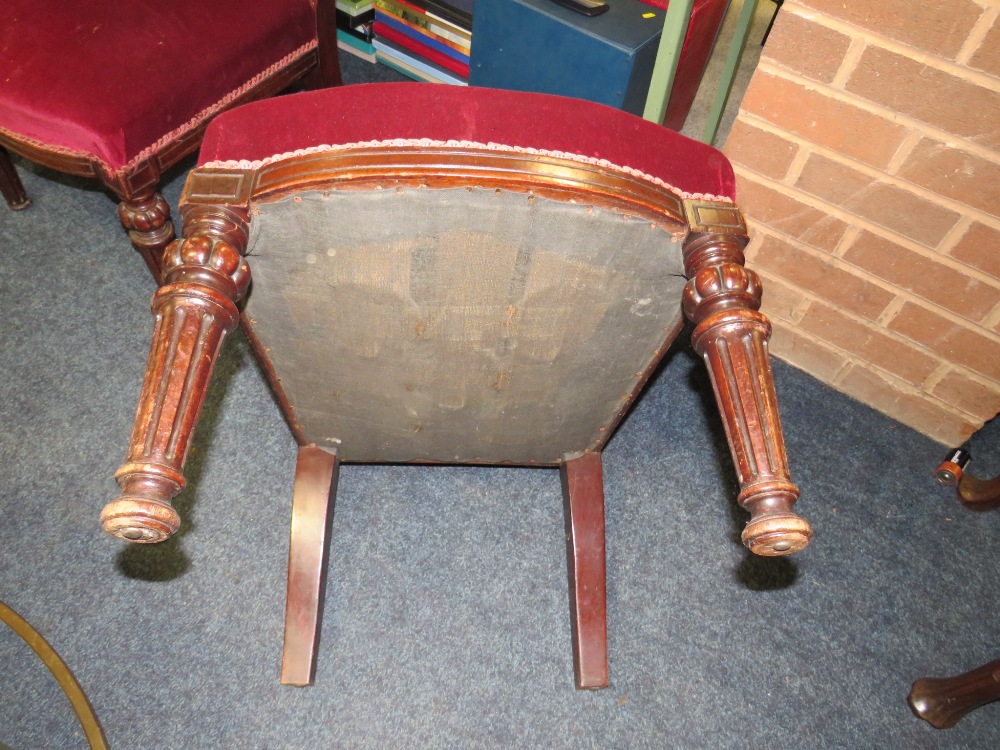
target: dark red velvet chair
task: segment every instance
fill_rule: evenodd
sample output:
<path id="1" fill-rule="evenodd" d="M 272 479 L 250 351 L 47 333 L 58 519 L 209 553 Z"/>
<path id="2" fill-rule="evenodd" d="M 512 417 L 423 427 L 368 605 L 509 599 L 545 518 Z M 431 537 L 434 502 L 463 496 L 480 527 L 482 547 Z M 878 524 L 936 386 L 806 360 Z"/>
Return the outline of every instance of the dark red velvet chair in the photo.
<path id="1" fill-rule="evenodd" d="M 300 446 L 293 501 L 283 682 L 311 682 L 327 524 L 340 462 L 416 462 L 549 466 L 561 468 L 566 508 L 572 630 L 578 687 L 597 688 L 608 685 L 602 451 L 683 325 L 684 313 L 694 322 L 693 342 L 711 373 L 741 487 L 739 503 L 751 513 L 742 540 L 757 555 L 783 555 L 805 547 L 812 530 L 792 509 L 799 492 L 790 480 L 767 350 L 770 325 L 759 311 L 760 279 L 743 267 L 746 226 L 733 200 L 734 172 L 721 152 L 610 107 L 550 95 L 409 83 L 343 87 L 257 102 L 220 115 L 207 129 L 199 166 L 189 176 L 181 203 L 185 236 L 165 254 L 165 282 L 154 298 L 154 338 L 127 461 L 116 476 L 123 493 L 102 512 L 105 530 L 127 541 L 155 543 L 175 533 L 181 521 L 170 501 L 184 487 L 183 464 L 217 353 L 225 335 L 241 321 Z"/>
<path id="2" fill-rule="evenodd" d="M 155 5 L 141 0 L 66 2 L 59 0 L 4 0 L 0 19 L 0 189 L 11 209 L 23 209 L 30 203 L 6 150 L 61 172 L 96 178 L 118 197 L 120 220 L 156 277 L 161 252 L 174 236 L 168 206 L 156 189 L 163 171 L 197 148 L 207 123 L 219 112 L 243 102 L 275 94 L 312 71 L 315 85 L 339 84 L 332 0 L 173 0 Z"/>

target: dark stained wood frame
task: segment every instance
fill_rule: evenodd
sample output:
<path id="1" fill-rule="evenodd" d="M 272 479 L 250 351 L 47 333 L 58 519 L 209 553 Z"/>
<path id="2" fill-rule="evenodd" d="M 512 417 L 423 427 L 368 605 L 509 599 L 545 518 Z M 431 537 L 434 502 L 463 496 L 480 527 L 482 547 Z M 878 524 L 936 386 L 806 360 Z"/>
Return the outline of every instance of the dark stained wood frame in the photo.
<path id="1" fill-rule="evenodd" d="M 327 554 L 329 547 L 328 537 L 337 488 L 339 461 L 336 453 L 309 445 L 299 447 L 294 488 L 290 540 L 284 640 L 281 674 L 281 684 L 305 686 L 313 683 L 323 599 Z"/>
<path id="2" fill-rule="evenodd" d="M 770 326 L 758 310 L 762 288 L 758 276 L 743 267 L 746 230 L 741 212 L 730 203 L 685 199 L 645 179 L 568 158 L 466 147 L 395 147 L 324 151 L 265 164 L 256 169 L 200 168 L 190 173 L 181 204 L 186 238 L 171 245 L 165 257 L 165 284 L 153 298 L 156 329 L 127 462 L 116 475 L 123 495 L 106 507 L 101 517 L 106 531 L 129 541 L 152 542 L 167 538 L 180 524 L 170 500 L 185 486 L 182 471 L 187 448 L 222 338 L 237 325 L 238 305 L 249 283 L 250 271 L 243 260 L 254 203 L 306 190 L 337 190 L 409 187 L 493 187 L 606 207 L 646 219 L 686 238 L 683 252 L 688 281 L 683 298 L 684 312 L 696 323 L 692 342 L 709 369 L 741 487 L 738 502 L 752 514 L 742 540 L 757 555 L 782 555 L 802 549 L 809 542 L 811 527 L 792 510 L 799 491 L 790 479 L 767 349 Z M 667 341 L 593 446 L 560 461 L 566 502 L 572 628 L 578 688 L 598 688 L 608 685 L 604 540 L 603 482 L 600 452 L 666 350 L 672 335 Z M 316 586 L 323 572 L 316 528 L 328 518 L 311 503 L 312 542 L 300 549 L 293 538 L 292 580 L 309 582 L 294 587 L 308 593 L 289 593 L 289 610 L 311 609 L 315 615 L 297 618 L 291 651 L 286 646 L 284 674 L 296 685 L 311 681 L 319 603 Z M 242 323 L 302 451 L 320 450 L 306 441 L 278 377 L 253 331 L 254 321 L 242 315 Z M 328 487 L 337 462 L 331 457 L 323 470 L 309 471 L 302 484 Z"/>
<path id="3" fill-rule="evenodd" d="M 70 154 L 58 149 L 50 149 L 33 141 L 26 141 L 0 132 L 0 191 L 11 209 L 18 210 L 28 207 L 30 201 L 8 155 L 7 149 L 32 162 L 59 172 L 96 179 L 119 199 L 118 215 L 134 247 L 139 251 L 154 277 L 159 281 L 162 277 L 161 255 L 175 235 L 168 205 L 158 190 L 161 174 L 199 147 L 209 122 L 207 120 L 186 131 L 125 171 L 111 172 L 99 161 L 82 154 Z M 337 51 L 334 0 L 311 0 L 316 8 L 318 44 L 316 48 L 266 77 L 227 105 L 227 109 L 255 100 L 270 97 L 282 91 L 299 79 L 305 79 L 307 85 L 314 88 L 341 85 L 341 79 Z"/>
<path id="4" fill-rule="evenodd" d="M 914 713 L 935 727 L 941 729 L 953 727 L 968 713 L 982 706 L 1000 699 L 1000 658 L 975 669 L 949 678 L 920 678 L 913 683 L 908 699 Z"/>
<path id="5" fill-rule="evenodd" d="M 969 712 L 988 703 L 1000 700 L 1000 659 L 964 673 L 946 678 L 920 678 L 913 682 L 908 700 L 915 714 L 937 728 L 951 728 Z M 972 458 L 964 449 L 953 449 L 936 470 L 935 474 L 940 484 L 956 487 L 957 500 L 967 509 L 982 512 L 1000 509 L 1000 476 L 985 480 L 965 470 Z"/>

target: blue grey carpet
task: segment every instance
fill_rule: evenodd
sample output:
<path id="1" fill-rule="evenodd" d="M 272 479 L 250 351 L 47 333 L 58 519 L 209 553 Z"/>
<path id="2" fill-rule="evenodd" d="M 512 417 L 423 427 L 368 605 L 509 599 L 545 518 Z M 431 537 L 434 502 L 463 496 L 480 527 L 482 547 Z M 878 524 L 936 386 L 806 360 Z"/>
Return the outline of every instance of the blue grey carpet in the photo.
<path id="1" fill-rule="evenodd" d="M 605 451 L 611 688 L 593 693 L 573 689 L 560 484 L 555 470 L 344 466 L 334 521 L 325 614 L 315 687 L 298 689 L 278 685 L 294 444 L 239 332 L 226 343 L 188 463 L 190 486 L 177 502 L 185 522 L 178 536 L 161 546 L 128 547 L 100 532 L 97 515 L 117 489 L 112 476 L 124 457 L 148 347 L 152 281 L 118 225 L 113 200 L 90 184 L 17 163 L 35 205 L 22 213 L 0 211 L 0 597 L 37 627 L 75 671 L 116 749 L 325 748 L 1000 748 L 1000 704 L 984 707 L 950 730 L 936 731 L 910 714 L 905 698 L 915 677 L 957 673 L 1000 656 L 997 579 L 999 515 L 965 512 L 931 475 L 947 446 L 935 443 L 779 362 L 775 367 L 793 472 L 803 491 L 799 509 L 815 525 L 815 542 L 794 559 L 753 559 L 737 541 L 746 516 L 735 506 L 736 482 L 704 373 L 686 345 L 680 345 Z M 65 698 L 25 645 L 0 626 L 0 741 L 18 750 L 86 747 Z M 1000 430 L 993 426 L 972 440 L 976 471 L 1000 472 Z M 176 207 L 184 169 L 165 186 L 169 202 Z"/>

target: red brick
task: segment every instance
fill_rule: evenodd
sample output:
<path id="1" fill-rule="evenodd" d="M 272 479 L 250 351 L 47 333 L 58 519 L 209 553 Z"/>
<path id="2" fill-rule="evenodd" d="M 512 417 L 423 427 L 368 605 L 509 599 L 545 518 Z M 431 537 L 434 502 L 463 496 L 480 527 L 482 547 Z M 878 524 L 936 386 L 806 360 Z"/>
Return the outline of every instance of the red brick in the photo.
<path id="1" fill-rule="evenodd" d="M 950 256 L 995 278 L 1000 279 L 1000 231 L 980 223 L 974 223 L 952 250 Z"/>
<path id="2" fill-rule="evenodd" d="M 797 182 L 796 187 L 823 200 L 882 226 L 908 238 L 932 248 L 936 247 L 961 217 L 958 213 L 893 185 L 881 181 L 816 153 L 810 155 Z"/>
<path id="3" fill-rule="evenodd" d="M 947 362 L 966 367 L 994 381 L 1000 382 L 1000 344 L 985 334 L 957 324 L 922 306 L 907 302 L 888 326 L 890 330 L 905 336 L 938 354 Z"/>
<path id="4" fill-rule="evenodd" d="M 777 238 L 768 236 L 763 241 L 755 258 L 755 264 L 790 283 L 802 288 L 840 308 L 847 309 L 874 321 L 894 298 L 894 294 L 829 262 L 823 260 Z"/>
<path id="5" fill-rule="evenodd" d="M 727 140 L 723 151 L 734 164 L 742 165 L 753 171 L 779 181 L 784 177 L 799 149 L 798 145 L 791 141 L 748 124 L 738 117 L 734 123 Z"/>
<path id="6" fill-rule="evenodd" d="M 847 374 L 838 384 L 839 389 L 910 427 L 947 445 L 961 444 L 981 426 L 962 414 L 926 397 L 899 389 L 887 379 L 873 371 L 860 366 L 853 366 Z"/>
<path id="7" fill-rule="evenodd" d="M 909 291 L 971 320 L 980 321 L 990 313 L 1000 302 L 1000 290 L 968 276 L 935 260 L 918 254 L 898 244 L 869 232 L 862 232 L 854 243 L 844 254 L 845 260 L 899 288 Z"/>
<path id="8" fill-rule="evenodd" d="M 793 323 L 797 322 L 801 316 L 799 310 L 804 307 L 805 298 L 801 289 L 789 285 L 768 274 L 762 274 L 763 294 L 761 312 L 773 319 L 780 319 Z M 756 267 L 751 262 L 751 267 Z"/>
<path id="9" fill-rule="evenodd" d="M 986 160 L 974 154 L 932 139 L 923 139 L 916 147 L 899 170 L 900 177 L 922 187 L 1000 218 L 1000 165 Z"/>
<path id="10" fill-rule="evenodd" d="M 982 13 L 982 8 L 970 0 L 949 0 L 945 3 L 938 0 L 881 0 L 877 2 L 861 2 L 842 0 L 801 0 L 801 4 L 811 7 L 828 15 L 844 20 L 895 40 L 947 57 L 954 58 Z"/>
<path id="11" fill-rule="evenodd" d="M 846 102 L 806 88 L 798 83 L 782 79 L 758 69 L 742 102 L 742 108 L 796 135 L 870 165 L 882 168 L 887 166 L 907 134 L 904 127 Z"/>
<path id="12" fill-rule="evenodd" d="M 910 58 L 879 47 L 869 46 L 862 56 L 845 88 L 849 91 L 885 107 L 989 148 L 1000 148 L 1000 130 L 996 126 L 1000 113 L 1000 92 L 993 91 Z"/>
<path id="13" fill-rule="evenodd" d="M 836 75 L 851 44 L 851 39 L 843 34 L 792 13 L 782 13 L 776 22 L 768 39 L 762 55 L 805 77 L 829 84 Z"/>
<path id="14" fill-rule="evenodd" d="M 979 47 L 969 60 L 969 67 L 985 72 L 1000 78 L 1000 22 L 994 20 L 993 24 Z"/>
<path id="15" fill-rule="evenodd" d="M 786 192 L 780 192 L 744 176 L 737 175 L 737 194 L 740 206 L 748 217 L 755 221 L 761 222 L 781 232 L 827 252 L 832 252 L 837 246 L 848 226 L 845 222 L 796 200 Z"/>
<path id="16" fill-rule="evenodd" d="M 777 321 L 774 326 L 774 330 L 769 347 L 773 355 L 827 383 L 831 383 L 848 361 L 844 355 L 826 347 L 814 339 L 799 333 L 796 328 Z"/>
<path id="17" fill-rule="evenodd" d="M 933 395 L 945 402 L 958 408 L 978 419 L 985 421 L 996 415 L 1000 410 L 1000 385 L 987 386 L 957 371 L 952 370 L 932 390 Z"/>
<path id="18" fill-rule="evenodd" d="M 803 334 L 811 334 L 832 345 L 898 376 L 909 383 L 919 385 L 939 366 L 938 361 L 918 348 L 895 339 L 880 330 L 857 321 L 826 305 L 814 303 L 800 322 L 799 329 Z"/>

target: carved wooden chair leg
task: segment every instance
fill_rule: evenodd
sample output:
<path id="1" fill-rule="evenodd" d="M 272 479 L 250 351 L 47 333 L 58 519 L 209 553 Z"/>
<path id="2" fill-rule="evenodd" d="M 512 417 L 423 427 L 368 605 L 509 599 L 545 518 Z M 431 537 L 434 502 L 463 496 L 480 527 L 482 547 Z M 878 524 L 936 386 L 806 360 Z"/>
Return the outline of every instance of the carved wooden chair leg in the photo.
<path id="1" fill-rule="evenodd" d="M 28 196 L 6 149 L 0 146 L 0 191 L 11 210 L 23 210 L 32 203 Z"/>
<path id="2" fill-rule="evenodd" d="M 182 472 L 192 433 L 206 395 L 207 385 L 225 335 L 237 325 L 239 315 L 237 304 L 249 285 L 250 271 L 241 254 L 246 244 L 246 223 L 231 210 L 207 208 L 191 210 L 188 217 L 189 238 L 171 244 L 164 258 L 165 284 L 154 294 L 152 305 L 155 321 L 153 339 L 126 464 L 115 474 L 123 495 L 107 505 L 101 515 L 104 530 L 127 541 L 149 543 L 165 540 L 179 529 L 180 518 L 170 502 L 186 485 Z"/>
<path id="3" fill-rule="evenodd" d="M 728 229 L 718 217 L 720 208 L 711 206 L 701 214 L 698 205 L 688 205 L 692 229 L 684 248 L 685 266 L 689 281 L 684 294 L 684 311 L 696 325 L 691 341 L 708 368 L 740 483 L 739 503 L 752 515 L 742 534 L 743 543 L 755 554 L 770 556 L 789 554 L 807 546 L 812 527 L 792 510 L 799 493 L 790 478 L 767 345 L 771 329 L 767 318 L 758 312 L 762 290 L 758 275 L 743 267 L 747 235 L 719 231 Z M 730 224 L 743 222 L 733 207 Z M 722 226 L 707 226 L 703 213 Z"/>
<path id="4" fill-rule="evenodd" d="M 284 640 L 281 675 L 281 684 L 301 686 L 311 685 L 313 681 L 323 598 L 329 529 L 335 500 L 339 463 L 337 455 L 313 446 L 299 448 L 296 470 L 290 540 Z"/>
<path id="5" fill-rule="evenodd" d="M 606 604 L 605 520 L 602 457 L 600 453 L 586 453 L 576 457 L 567 457 L 560 466 L 565 510 L 574 665 L 577 689 L 600 689 L 609 685 Z"/>
<path id="6" fill-rule="evenodd" d="M 971 711 L 988 703 L 1000 700 L 1000 658 L 980 667 L 950 678 L 922 678 L 914 682 L 908 699 L 913 711 L 936 728 L 950 728 Z"/>
<path id="7" fill-rule="evenodd" d="M 972 458 L 968 451 L 957 448 L 952 450 L 936 470 L 935 475 L 939 482 L 946 486 L 955 486 L 958 498 L 962 505 L 968 509 L 976 511 L 988 511 L 1000 508 L 1000 475 L 991 479 L 983 479 L 965 471 Z"/>
<path id="8" fill-rule="evenodd" d="M 118 212 L 121 223 L 128 232 L 133 246 L 139 251 L 157 282 L 163 282 L 163 255 L 166 248 L 175 237 L 174 227 L 171 221 L 169 205 L 159 192 L 152 192 L 146 195 L 130 199 L 122 199 L 119 204 Z"/>

